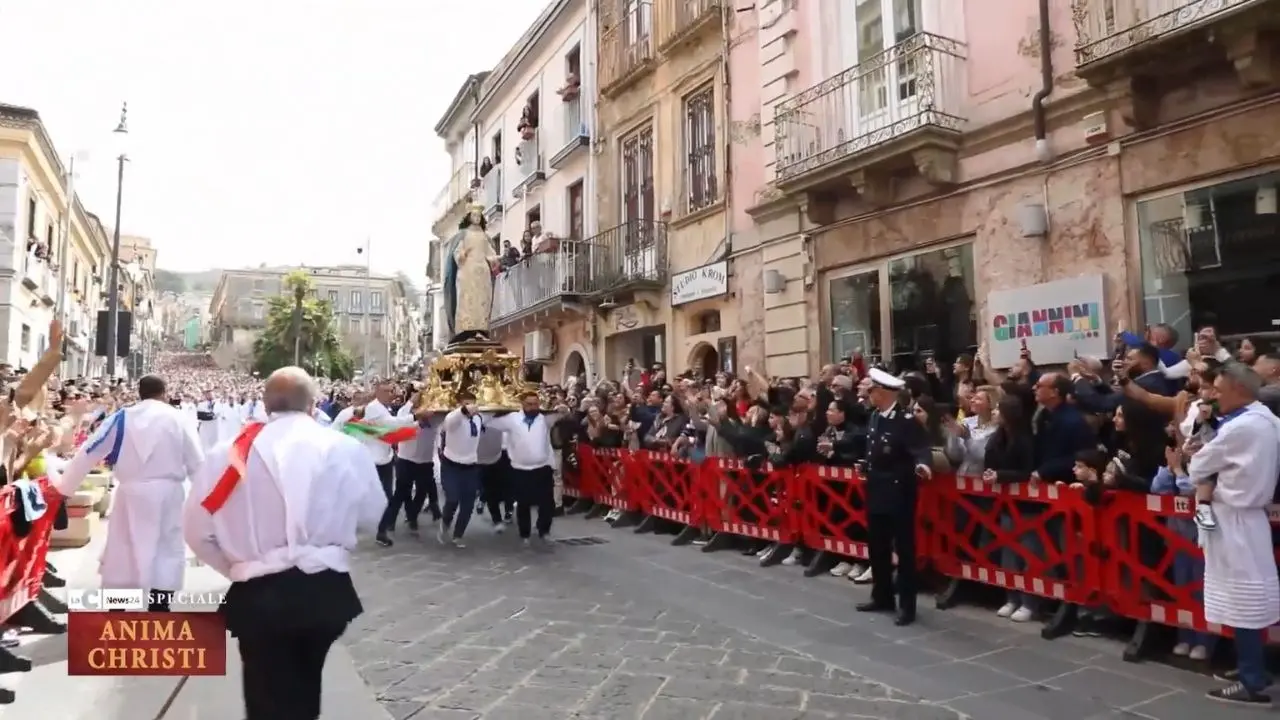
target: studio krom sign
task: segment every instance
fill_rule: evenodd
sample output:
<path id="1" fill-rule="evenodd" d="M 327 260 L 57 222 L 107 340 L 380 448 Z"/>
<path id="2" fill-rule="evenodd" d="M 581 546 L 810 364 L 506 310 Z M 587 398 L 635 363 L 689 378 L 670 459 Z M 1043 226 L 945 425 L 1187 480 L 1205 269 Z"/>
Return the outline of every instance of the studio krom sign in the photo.
<path id="1" fill-rule="evenodd" d="M 675 306 L 705 299 L 717 297 L 727 293 L 727 260 L 723 260 L 674 275 L 671 282 L 671 305 Z"/>

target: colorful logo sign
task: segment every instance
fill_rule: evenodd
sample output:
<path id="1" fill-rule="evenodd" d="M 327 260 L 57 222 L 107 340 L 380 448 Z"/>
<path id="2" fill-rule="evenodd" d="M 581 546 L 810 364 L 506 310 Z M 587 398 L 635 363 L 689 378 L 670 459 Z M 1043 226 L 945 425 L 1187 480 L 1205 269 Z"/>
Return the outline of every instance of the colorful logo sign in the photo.
<path id="1" fill-rule="evenodd" d="M 995 314 L 992 321 L 993 335 L 996 342 L 1004 342 L 1052 336 L 1075 340 L 1097 337 L 1102 330 L 1101 309 L 1099 302 L 1087 302 L 1053 306 L 1039 309 L 1020 311 L 1004 314 Z"/>
<path id="2" fill-rule="evenodd" d="M 214 612 L 73 612 L 68 614 L 68 674 L 74 676 L 218 676 L 225 675 L 227 646 L 225 624 L 221 615 Z"/>

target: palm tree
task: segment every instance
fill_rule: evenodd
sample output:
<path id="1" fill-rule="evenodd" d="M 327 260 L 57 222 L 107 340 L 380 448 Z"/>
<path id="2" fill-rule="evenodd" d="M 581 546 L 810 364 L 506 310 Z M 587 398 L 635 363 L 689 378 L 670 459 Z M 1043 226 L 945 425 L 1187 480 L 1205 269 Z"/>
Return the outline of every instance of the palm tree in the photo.
<path id="1" fill-rule="evenodd" d="M 311 289 L 311 278 L 303 271 L 294 271 L 285 277 L 284 282 L 285 287 L 292 290 L 294 301 L 291 328 L 291 334 L 293 338 L 293 365 L 301 367 L 303 303 Z"/>

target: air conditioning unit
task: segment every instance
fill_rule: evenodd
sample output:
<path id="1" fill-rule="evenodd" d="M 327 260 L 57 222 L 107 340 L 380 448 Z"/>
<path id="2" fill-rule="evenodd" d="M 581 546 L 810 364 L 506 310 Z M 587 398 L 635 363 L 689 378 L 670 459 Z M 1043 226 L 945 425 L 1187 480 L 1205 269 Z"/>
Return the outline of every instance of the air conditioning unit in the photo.
<path id="1" fill-rule="evenodd" d="M 554 335 L 550 329 L 541 329 L 525 334 L 524 343 L 524 360 L 544 363 L 552 361 L 555 356 L 555 350 Z"/>

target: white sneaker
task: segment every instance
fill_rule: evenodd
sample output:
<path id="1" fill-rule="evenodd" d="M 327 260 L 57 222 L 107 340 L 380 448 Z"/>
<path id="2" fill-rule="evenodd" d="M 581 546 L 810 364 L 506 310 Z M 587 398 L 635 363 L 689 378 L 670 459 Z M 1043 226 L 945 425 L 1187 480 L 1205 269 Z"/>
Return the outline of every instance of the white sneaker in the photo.
<path id="1" fill-rule="evenodd" d="M 844 577 L 850 581 L 854 581 L 865 572 L 868 566 L 855 563 Z"/>
<path id="2" fill-rule="evenodd" d="M 1003 605 L 996 613 L 998 617 L 1004 618 L 1008 618 L 1016 612 L 1019 608 L 1017 604 L 1010 602 Z"/>
<path id="3" fill-rule="evenodd" d="M 774 545 L 768 545 L 756 553 L 756 557 L 762 559 L 771 553 L 773 549 Z"/>
<path id="4" fill-rule="evenodd" d="M 796 548 L 791 552 L 789 556 L 782 561 L 782 565 L 793 566 L 798 564 L 802 558 L 802 553 L 800 549 Z"/>
<path id="5" fill-rule="evenodd" d="M 1203 661 L 1207 659 L 1207 647 L 1200 645 L 1198 645 L 1191 648 L 1188 654 L 1189 659 L 1196 661 Z"/>
<path id="6" fill-rule="evenodd" d="M 621 517 L 621 511 L 616 509 L 612 509 L 606 514 L 605 519 L 608 523 L 616 520 Z"/>
<path id="7" fill-rule="evenodd" d="M 443 520 L 439 521 L 437 529 L 437 539 L 440 544 L 447 544 L 448 542 L 450 528 L 448 523 Z"/>
<path id="8" fill-rule="evenodd" d="M 462 539 L 456 537 L 451 539 L 452 546 L 456 548 L 461 549 L 465 548 L 466 546 Z"/>
<path id="9" fill-rule="evenodd" d="M 873 578 L 873 573 L 871 568 L 867 567 L 864 571 L 855 578 L 854 582 L 858 584 L 868 584 L 872 582 Z"/>
<path id="10" fill-rule="evenodd" d="M 1027 622 L 1033 619 L 1034 615 L 1033 611 L 1029 608 L 1025 607 L 1020 607 L 1010 615 L 1010 619 L 1014 622 L 1022 623 Z"/>
<path id="11" fill-rule="evenodd" d="M 1189 643 L 1183 642 L 1179 642 L 1173 647 L 1172 651 L 1175 656 L 1188 656 L 1191 649 Z"/>
<path id="12" fill-rule="evenodd" d="M 506 528 L 505 524 L 500 521 L 493 524 L 493 532 L 496 534 L 503 534 Z"/>
<path id="13" fill-rule="evenodd" d="M 853 564 L 846 562 L 840 562 L 830 571 L 830 575 L 836 577 L 841 577 L 846 576 L 853 568 Z"/>

